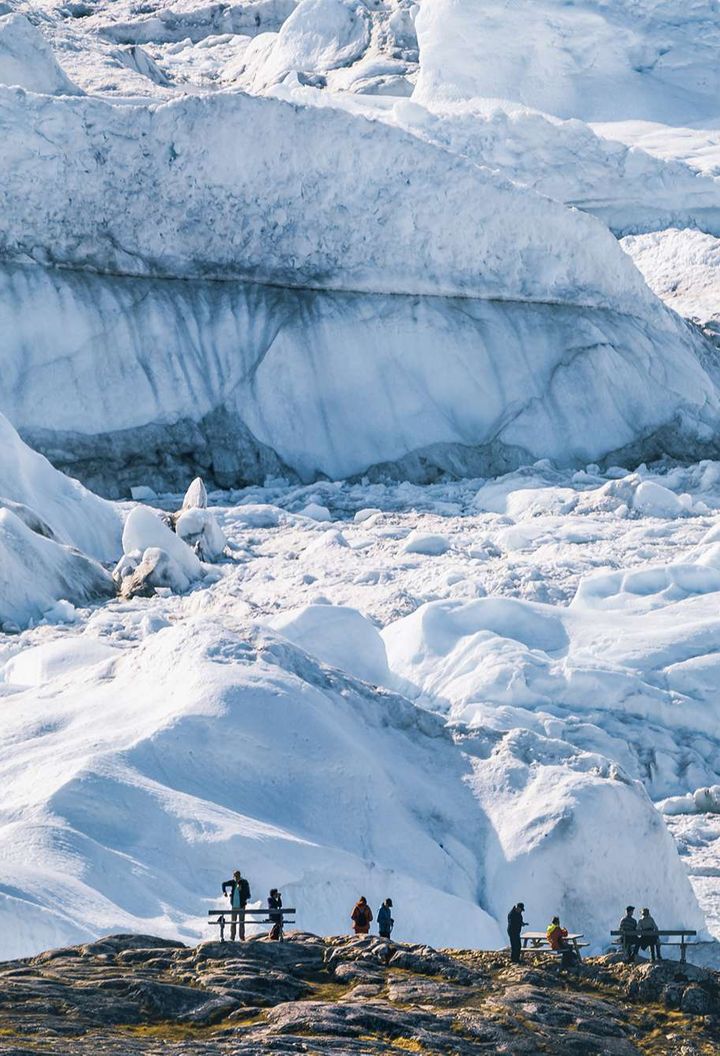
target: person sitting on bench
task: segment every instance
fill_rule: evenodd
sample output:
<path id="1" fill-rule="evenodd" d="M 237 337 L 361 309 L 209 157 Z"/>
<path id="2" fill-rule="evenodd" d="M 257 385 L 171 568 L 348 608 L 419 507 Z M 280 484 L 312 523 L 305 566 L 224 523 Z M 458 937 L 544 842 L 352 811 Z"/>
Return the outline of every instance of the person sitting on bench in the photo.
<path id="1" fill-rule="evenodd" d="M 648 908 L 641 909 L 641 916 L 638 923 L 639 945 L 643 950 L 650 948 L 651 961 L 662 960 L 660 946 L 658 928 Z"/>
<path id="2" fill-rule="evenodd" d="M 562 951 L 562 967 L 571 967 L 575 965 L 576 961 L 576 957 L 575 953 L 567 940 L 568 930 L 560 926 L 560 919 L 556 915 L 547 929 L 546 934 L 548 942 L 552 950 L 558 951 Z"/>
<path id="3" fill-rule="evenodd" d="M 231 911 L 231 924 L 230 935 L 231 941 L 235 941 L 237 929 L 241 941 L 245 939 L 245 908 L 251 897 L 250 887 L 248 882 L 237 869 L 231 879 L 222 883 L 222 889 L 224 896 L 230 897 Z"/>
<path id="4" fill-rule="evenodd" d="M 637 920 L 633 917 L 635 906 L 626 906 L 626 916 L 620 921 L 619 928 L 622 945 L 628 963 L 633 963 L 639 950 L 638 925 Z"/>
<path id="5" fill-rule="evenodd" d="M 269 891 L 269 896 L 267 900 L 268 908 L 268 917 L 273 925 L 269 935 L 270 940 L 278 941 L 281 938 L 283 917 L 281 913 L 273 912 L 273 910 L 282 910 L 282 896 L 278 890 L 274 888 Z"/>

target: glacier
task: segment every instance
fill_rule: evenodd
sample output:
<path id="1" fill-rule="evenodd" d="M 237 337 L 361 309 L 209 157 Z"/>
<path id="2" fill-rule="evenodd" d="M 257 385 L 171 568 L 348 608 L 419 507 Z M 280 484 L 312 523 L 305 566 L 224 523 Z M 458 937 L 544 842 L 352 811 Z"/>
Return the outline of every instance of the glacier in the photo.
<path id="1" fill-rule="evenodd" d="M 58 464 L 106 494 L 121 496 L 137 483 L 178 490 L 198 472 L 224 488 L 278 474 L 308 481 L 322 475 L 337 479 L 374 470 L 426 481 L 444 471 L 486 473 L 551 456 L 563 464 L 663 453 L 713 453 L 718 406 L 715 366 L 700 337 L 657 305 L 651 303 L 652 322 L 612 310 L 471 298 L 409 297 L 301 290 L 250 284 L 149 280 L 7 265 L 0 275 L 0 318 L 13 346 L 5 364 L 4 409 L 25 437 Z M 98 345 L 112 349 L 98 372 Z M 57 401 L 57 391 L 74 391 L 74 401 Z M 436 373 L 440 348 L 444 364 L 442 378 Z"/>
<path id="2" fill-rule="evenodd" d="M 720 750 L 717 726 L 720 467 L 716 281 L 719 221 L 717 18 L 710 0 L 494 3 L 489 0 L 259 0 L 235 5 L 5 0 L 0 17 L 0 750 L 0 957 L 19 956 L 118 929 L 200 940 L 223 878 L 240 865 L 257 899 L 278 883 L 308 930 L 342 933 L 355 897 L 395 898 L 398 940 L 500 948 L 508 905 L 522 898 L 539 928 L 557 911 L 600 952 L 628 899 L 701 933 L 696 957 L 717 962 Z M 136 591 L 121 576 L 149 554 L 158 563 Z M 196 544 L 203 524 L 214 526 L 213 564 Z M 200 508 L 176 514 L 193 477 Z"/>
<path id="3" fill-rule="evenodd" d="M 464 112 L 460 123 L 429 114 L 420 124 L 401 109 L 392 119 L 339 102 L 322 105 L 278 97 L 272 82 L 264 97 L 235 90 L 181 94 L 169 100 L 40 94 L 0 87 L 3 182 L 0 234 L 0 332 L 8 382 L 0 395 L 0 407 L 32 445 L 106 495 L 125 496 L 136 483 L 178 490 L 197 472 L 222 488 L 263 480 L 273 473 L 300 480 L 382 473 L 428 481 L 441 473 L 496 473 L 546 456 L 563 464 L 649 458 L 664 453 L 697 458 L 716 455 L 717 383 L 714 348 L 662 306 L 601 220 L 564 204 L 581 190 L 524 180 L 512 167 L 488 167 L 483 117 Z M 693 179 L 697 215 L 714 231 L 717 195 L 714 182 L 645 155 L 631 186 L 623 175 L 614 209 L 619 229 L 643 226 L 632 204 L 647 173 L 669 189 L 650 227 L 666 222 Z M 278 33 L 291 66 L 318 65 L 315 23 L 334 40 L 350 8 L 304 1 Z M 348 29 L 354 47 L 323 63 L 352 64 L 370 41 Z M 558 128 L 557 158 L 578 136 Z M 455 130 L 447 141 L 431 130 L 439 124 Z M 435 366 L 440 348 L 445 365 L 441 381 Z M 72 401 L 56 400 L 57 391 L 72 391 Z M 532 138 L 528 114 L 520 139 Z M 420 69 L 427 48 L 420 33 Z"/>

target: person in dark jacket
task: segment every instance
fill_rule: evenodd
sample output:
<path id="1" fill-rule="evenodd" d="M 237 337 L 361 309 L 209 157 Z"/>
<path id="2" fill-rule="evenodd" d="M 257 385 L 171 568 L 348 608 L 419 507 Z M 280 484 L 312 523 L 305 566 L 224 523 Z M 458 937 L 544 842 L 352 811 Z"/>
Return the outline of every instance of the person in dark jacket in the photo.
<path id="1" fill-rule="evenodd" d="M 386 939 L 390 939 L 392 930 L 394 925 L 394 920 L 391 914 L 393 904 L 391 899 L 387 898 L 383 903 L 378 912 L 377 919 L 380 936 Z"/>
<path id="2" fill-rule="evenodd" d="M 250 887 L 248 882 L 237 869 L 230 880 L 223 882 L 222 887 L 223 895 L 230 898 L 231 910 L 231 924 L 230 937 L 233 942 L 236 937 L 236 929 L 241 941 L 245 939 L 245 908 L 251 897 Z"/>
<path id="3" fill-rule="evenodd" d="M 282 896 L 277 889 L 271 889 L 267 900 L 268 908 L 268 916 L 273 925 L 269 935 L 270 939 L 276 941 L 280 940 L 282 936 L 282 931 L 283 917 L 282 913 L 272 911 L 282 910 Z"/>
<path id="4" fill-rule="evenodd" d="M 633 963 L 639 949 L 638 923 L 634 916 L 634 906 L 627 906 L 625 917 L 620 921 L 619 928 L 621 935 L 622 946 L 628 963 Z"/>
<path id="5" fill-rule="evenodd" d="M 361 895 L 353 910 L 351 916 L 354 931 L 358 935 L 364 935 L 368 934 L 371 921 L 373 920 L 373 915 L 365 897 Z"/>
<path id="6" fill-rule="evenodd" d="M 513 906 L 508 915 L 507 931 L 510 939 L 511 962 L 520 964 L 522 951 L 521 946 L 521 930 L 526 924 L 523 917 L 525 907 L 523 902 L 519 902 Z"/>

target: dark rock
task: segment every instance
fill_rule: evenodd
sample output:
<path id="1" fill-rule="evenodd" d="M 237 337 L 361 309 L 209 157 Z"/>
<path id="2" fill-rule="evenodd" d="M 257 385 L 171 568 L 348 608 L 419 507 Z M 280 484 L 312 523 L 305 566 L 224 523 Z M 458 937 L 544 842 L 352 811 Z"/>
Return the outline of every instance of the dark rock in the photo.
<path id="1" fill-rule="evenodd" d="M 702 1015 L 708 1013 L 711 1009 L 711 1001 L 707 992 L 700 986 L 696 984 L 691 984 L 683 990 L 680 1006 L 681 1011 L 689 1014 L 698 1015 Z"/>
<path id="2" fill-rule="evenodd" d="M 707 970 L 690 964 L 680 966 L 675 962 L 664 961 L 657 963 L 647 963 L 630 969 L 631 973 L 627 988 L 627 994 L 631 999 L 648 1002 L 659 1000 L 666 986 L 671 983 L 686 984 L 691 981 L 701 983 L 709 980 L 710 974 Z"/>
<path id="3" fill-rule="evenodd" d="M 325 939 L 295 936 L 283 944 L 260 938 L 241 943 L 206 943 L 194 949 L 145 936 L 112 936 L 96 942 L 0 965 L 0 1053 L 48 1052 L 55 1056 L 319 1056 L 395 1056 L 404 1050 L 431 1056 L 538 1056 L 542 1053 L 576 1056 L 635 1056 L 653 1050 L 661 1056 L 691 1056 L 720 1051 L 720 975 L 677 963 L 631 966 L 590 958 L 579 975 L 562 973 L 538 960 L 515 966 L 498 952 L 434 950 L 427 946 L 388 943 L 374 936 Z M 671 1034 L 661 1003 L 681 1013 Z"/>
<path id="4" fill-rule="evenodd" d="M 215 997 L 196 1008 L 178 1017 L 178 1021 L 198 1025 L 206 1025 L 218 1023 L 238 1009 L 238 1002 L 231 997 Z"/>
<path id="5" fill-rule="evenodd" d="M 185 948 L 183 943 L 178 941 L 155 936 L 126 934 L 118 934 L 105 937 L 95 942 L 84 945 L 80 948 L 83 955 L 93 955 L 106 952 L 116 953 L 122 950 L 178 949 Z"/>
<path id="6" fill-rule="evenodd" d="M 460 1006 L 468 1000 L 468 988 L 420 976 L 390 975 L 387 985 L 388 1000 L 402 1004 L 425 1005 L 442 1008 L 447 1008 Z"/>
<path id="7" fill-rule="evenodd" d="M 335 976 L 339 981 L 350 982 L 356 981 L 370 983 L 377 983 L 383 979 L 383 974 L 382 969 L 372 964 L 360 962 L 355 962 L 351 963 L 343 963 L 335 966 Z"/>
<path id="8" fill-rule="evenodd" d="M 663 1002 L 666 1008 L 672 1010 L 676 1010 L 680 1009 L 684 988 L 682 984 L 670 983 L 664 989 L 662 995 Z"/>

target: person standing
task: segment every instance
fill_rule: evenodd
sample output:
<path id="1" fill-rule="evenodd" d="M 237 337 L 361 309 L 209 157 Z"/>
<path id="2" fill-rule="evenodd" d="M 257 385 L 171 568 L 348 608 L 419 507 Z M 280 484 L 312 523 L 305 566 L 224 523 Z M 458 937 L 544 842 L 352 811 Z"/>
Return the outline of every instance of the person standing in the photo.
<path id="1" fill-rule="evenodd" d="M 276 941 L 280 940 L 282 936 L 282 930 L 283 918 L 282 913 L 277 911 L 282 909 L 282 896 L 277 889 L 271 889 L 267 900 L 268 908 L 268 917 L 273 925 L 269 935 L 270 939 Z"/>
<path id="2" fill-rule="evenodd" d="M 392 930 L 394 925 L 394 920 L 391 913 L 393 905 L 391 898 L 387 898 L 383 903 L 378 912 L 377 919 L 380 936 L 386 939 L 390 939 Z"/>
<path id="3" fill-rule="evenodd" d="M 658 928 L 648 908 L 642 908 L 641 915 L 637 927 L 639 938 L 639 944 L 642 949 L 650 948 L 651 961 L 662 960 L 660 949 L 659 936 Z"/>
<path id="4" fill-rule="evenodd" d="M 364 935 L 368 934 L 371 921 L 373 920 L 373 915 L 365 897 L 361 895 L 353 910 L 351 916 L 354 931 L 358 935 Z"/>
<path id="5" fill-rule="evenodd" d="M 235 940 L 237 931 L 242 942 L 245 938 L 245 908 L 251 897 L 249 882 L 242 876 L 240 871 L 236 869 L 231 880 L 223 882 L 222 887 L 223 895 L 230 898 L 231 910 L 231 924 L 230 935 L 231 941 Z"/>
<path id="6" fill-rule="evenodd" d="M 634 962 L 636 956 L 639 948 L 638 924 L 634 916 L 635 906 L 626 906 L 626 914 L 620 922 L 619 928 L 622 946 L 628 963 Z"/>
<path id="7" fill-rule="evenodd" d="M 521 930 L 526 924 L 523 917 L 525 907 L 523 902 L 519 902 L 512 907 L 508 915 L 508 920 L 507 931 L 510 939 L 511 963 L 520 963 L 522 951 L 521 946 Z"/>

